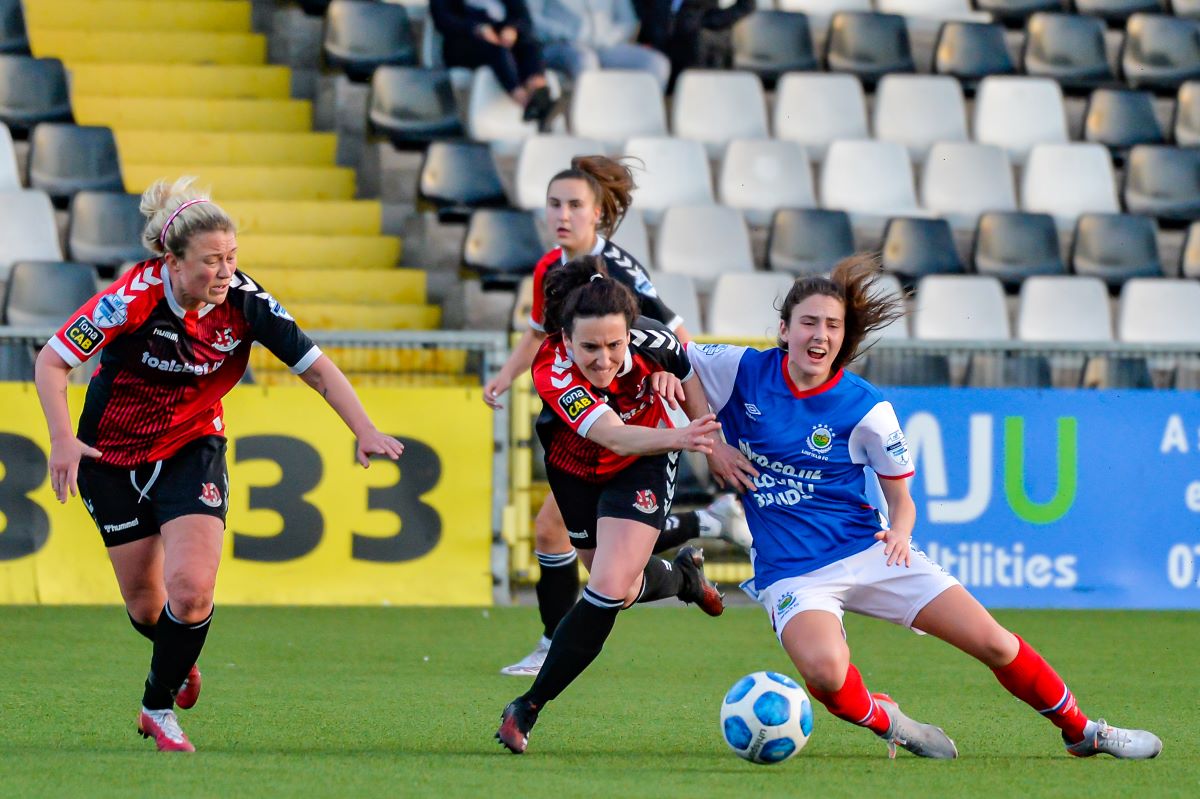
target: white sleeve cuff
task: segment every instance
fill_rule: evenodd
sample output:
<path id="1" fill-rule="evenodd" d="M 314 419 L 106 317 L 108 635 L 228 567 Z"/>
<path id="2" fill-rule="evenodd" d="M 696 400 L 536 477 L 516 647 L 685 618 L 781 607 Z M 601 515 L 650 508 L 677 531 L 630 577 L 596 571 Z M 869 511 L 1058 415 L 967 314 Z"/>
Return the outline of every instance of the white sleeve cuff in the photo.
<path id="1" fill-rule="evenodd" d="M 83 362 L 67 345 L 62 342 L 56 333 L 47 343 L 55 353 L 56 352 L 70 367 L 77 367 Z"/>
<path id="2" fill-rule="evenodd" d="M 546 333 L 544 325 L 534 320 L 532 316 L 530 316 L 528 321 L 531 328 L 537 332 Z"/>
<path id="3" fill-rule="evenodd" d="M 600 403 L 592 411 L 588 413 L 580 424 L 577 430 L 580 435 L 585 437 L 592 426 L 598 418 L 606 412 L 611 412 L 613 409 L 606 403 Z"/>
<path id="4" fill-rule="evenodd" d="M 313 345 L 311 349 L 294 365 L 290 367 L 291 373 L 298 375 L 303 373 L 309 369 L 322 354 L 321 350 L 317 345 Z"/>
<path id="5" fill-rule="evenodd" d="M 683 325 L 684 321 L 683 317 L 677 314 L 673 319 L 668 322 L 666 326 L 672 331 L 676 330 Z"/>

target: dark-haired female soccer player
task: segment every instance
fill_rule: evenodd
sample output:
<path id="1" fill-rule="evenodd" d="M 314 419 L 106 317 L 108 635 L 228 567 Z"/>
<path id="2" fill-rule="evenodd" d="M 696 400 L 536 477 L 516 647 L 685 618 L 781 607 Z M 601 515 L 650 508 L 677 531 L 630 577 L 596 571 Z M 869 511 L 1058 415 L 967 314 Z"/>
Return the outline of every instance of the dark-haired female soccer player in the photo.
<path id="1" fill-rule="evenodd" d="M 651 555 L 673 498 L 674 463 L 680 450 L 709 453 L 718 427 L 706 410 L 704 397 L 679 340 L 666 327 L 637 315 L 637 303 L 627 286 L 609 277 L 601 258 L 580 258 L 550 273 L 546 279 L 546 328 L 549 333 L 533 363 L 534 384 L 544 404 L 536 429 L 544 448 L 548 479 L 573 543 L 591 574 L 585 591 L 554 631 L 548 653 L 531 689 L 506 706 L 496 738 L 513 753 L 523 753 L 528 735 L 545 704 L 558 696 L 599 654 L 620 610 L 630 605 L 675 596 L 715 617 L 723 611 L 722 597 L 704 576 L 700 551 L 683 546 L 672 563 Z M 692 422 L 673 427 L 669 408 L 681 399 Z"/>
<path id="2" fill-rule="evenodd" d="M 743 497 L 753 538 L 754 584 L 779 639 L 812 693 L 835 716 L 869 729 L 888 742 L 893 757 L 897 745 L 926 758 L 955 758 L 957 748 L 940 728 L 912 721 L 886 694 L 871 694 L 852 663 L 841 621 L 844 609 L 890 621 L 940 638 L 986 664 L 1008 691 L 1034 708 L 1060 729 L 1068 753 L 1082 757 L 1103 753 L 1122 758 L 1152 758 L 1161 751 L 1161 741 L 1149 732 L 1116 728 L 1086 717 L 1062 679 L 1032 646 L 1000 625 L 957 581 L 910 544 L 916 513 L 906 480 L 914 470 L 895 411 L 876 388 L 843 367 L 854 360 L 867 335 L 903 315 L 902 300 L 873 286 L 879 270 L 874 259 L 858 256 L 839 262 L 831 276 L 798 278 L 782 303 L 778 347 L 765 351 L 722 345 L 688 346 L 689 354 L 730 446 L 719 445 L 710 461 L 721 480 L 753 491 Z M 866 467 L 878 475 L 890 518 L 886 526 L 866 500 Z"/>
<path id="3" fill-rule="evenodd" d="M 192 708 L 200 692 L 200 673 L 196 665 L 212 620 L 214 590 L 228 507 L 225 424 L 221 400 L 245 374 L 252 342 L 259 341 L 327 401 L 356 436 L 358 461 L 367 468 L 369 454 L 399 458 L 404 446 L 375 428 L 346 377 L 303 332 L 281 304 L 237 266 L 236 228 L 228 215 L 184 178 L 172 184 L 157 182 L 142 196 L 141 211 L 147 218 L 143 241 L 159 256 L 141 263 L 74 313 L 37 357 L 35 382 L 51 438 L 49 470 L 53 490 L 61 503 L 78 491 L 100 531 L 134 628 L 154 644 L 137 729 L 162 751 L 194 751 L 172 708 Z M 65 394 L 69 370 L 100 353 L 100 363 L 89 384 L 76 438 Z"/>

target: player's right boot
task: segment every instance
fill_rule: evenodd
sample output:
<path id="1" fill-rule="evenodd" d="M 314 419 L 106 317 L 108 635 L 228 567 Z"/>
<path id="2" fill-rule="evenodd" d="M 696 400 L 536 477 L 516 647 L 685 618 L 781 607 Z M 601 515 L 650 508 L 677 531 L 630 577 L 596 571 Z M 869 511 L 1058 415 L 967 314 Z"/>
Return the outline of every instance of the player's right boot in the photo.
<path id="1" fill-rule="evenodd" d="M 174 711 L 170 709 L 162 710 L 149 710 L 143 707 L 140 714 L 138 726 L 138 732 L 145 738 L 153 738 L 159 752 L 194 752 L 195 749 L 181 729 Z"/>
<path id="2" fill-rule="evenodd" d="M 194 663 L 183 683 L 174 695 L 175 703 L 180 709 L 190 709 L 197 703 L 201 688 L 201 673 Z"/>
<path id="3" fill-rule="evenodd" d="M 936 759 L 956 759 L 958 754 L 954 743 L 941 728 L 915 721 L 903 713 L 891 697 L 882 693 L 876 693 L 871 695 L 886 713 L 890 722 L 887 732 L 879 735 L 889 746 L 889 756 L 894 759 L 897 745 L 918 756 Z"/>
<path id="4" fill-rule="evenodd" d="M 717 589 L 716 585 L 708 581 L 703 571 L 703 551 L 691 546 L 684 546 L 679 549 L 673 562 L 683 578 L 683 585 L 677 597 L 686 603 L 696 604 L 703 612 L 714 617 L 721 615 L 724 609 L 723 596 Z"/>
<path id="5" fill-rule="evenodd" d="M 753 544 L 752 534 L 749 529 L 741 501 L 736 494 L 721 494 L 706 508 L 707 512 L 721 522 L 721 529 L 717 537 L 738 547 L 748 554 Z"/>
<path id="6" fill-rule="evenodd" d="M 543 636 L 539 641 L 536 647 L 526 657 L 514 664 L 502 668 L 499 673 L 510 676 L 537 676 L 544 662 L 550 646 L 550 639 Z"/>
<path id="7" fill-rule="evenodd" d="M 537 721 L 539 709 L 523 697 L 519 697 L 507 705 L 502 713 L 501 724 L 495 736 L 498 741 L 511 752 L 515 754 L 522 754 L 526 749 L 528 742 L 528 735 Z"/>
<path id="8" fill-rule="evenodd" d="M 1148 759 L 1156 757 L 1162 750 L 1162 741 L 1149 731 L 1118 728 L 1109 725 L 1102 719 L 1097 721 L 1089 721 L 1085 727 L 1083 740 L 1074 744 L 1064 742 L 1068 753 L 1077 757 L 1089 757 L 1099 754 L 1107 754 L 1120 759 Z"/>

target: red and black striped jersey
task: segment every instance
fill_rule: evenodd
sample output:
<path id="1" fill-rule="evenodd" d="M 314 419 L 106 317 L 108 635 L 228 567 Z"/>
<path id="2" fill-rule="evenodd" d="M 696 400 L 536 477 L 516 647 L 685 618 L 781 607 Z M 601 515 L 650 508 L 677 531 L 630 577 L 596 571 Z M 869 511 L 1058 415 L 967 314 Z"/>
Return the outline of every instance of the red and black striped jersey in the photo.
<path id="1" fill-rule="evenodd" d="M 630 331 L 631 339 L 624 364 L 611 384 L 603 389 L 593 386 L 571 359 L 561 334 L 550 335 L 541 345 L 532 367 L 534 385 L 544 404 L 536 424 L 536 430 L 545 451 L 547 465 L 589 482 L 605 482 L 640 456 L 621 456 L 585 437 L 593 423 L 605 412 L 618 412 L 622 423 L 648 427 L 673 426 L 673 413 L 651 388 L 649 377 L 656 372 L 669 371 L 684 381 L 691 376 L 692 370 L 686 351 L 668 327 L 641 316 Z"/>
<path id="2" fill-rule="evenodd" d="M 225 302 L 186 312 L 172 295 L 168 271 L 160 258 L 142 262 L 81 307 L 47 344 L 71 366 L 76 366 L 100 353 L 100 362 L 90 381 L 78 429 L 79 439 L 103 452 L 100 463 L 129 468 L 169 457 L 183 445 L 204 435 L 224 435 L 222 399 L 246 372 L 252 341 L 259 341 L 297 374 L 307 370 L 322 353 L 275 298 L 241 270 L 234 273 Z"/>

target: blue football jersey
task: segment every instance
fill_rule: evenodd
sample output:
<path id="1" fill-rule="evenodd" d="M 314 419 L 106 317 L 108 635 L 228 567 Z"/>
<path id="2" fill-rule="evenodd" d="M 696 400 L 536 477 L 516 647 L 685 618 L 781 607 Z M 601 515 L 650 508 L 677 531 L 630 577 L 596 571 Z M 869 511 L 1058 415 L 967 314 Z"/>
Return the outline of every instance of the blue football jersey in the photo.
<path id="1" fill-rule="evenodd" d="M 885 479 L 902 479 L 913 475 L 912 462 L 895 411 L 875 387 L 851 372 L 840 371 L 818 389 L 800 390 L 786 372 L 786 352 L 777 348 L 763 351 L 737 346 L 689 344 L 688 354 L 729 444 L 739 448 L 758 469 L 757 491 L 743 493 L 742 500 L 753 537 L 752 560 L 757 588 L 762 589 L 782 578 L 803 575 L 871 547 L 882 522 L 867 496 L 868 470 Z"/>

